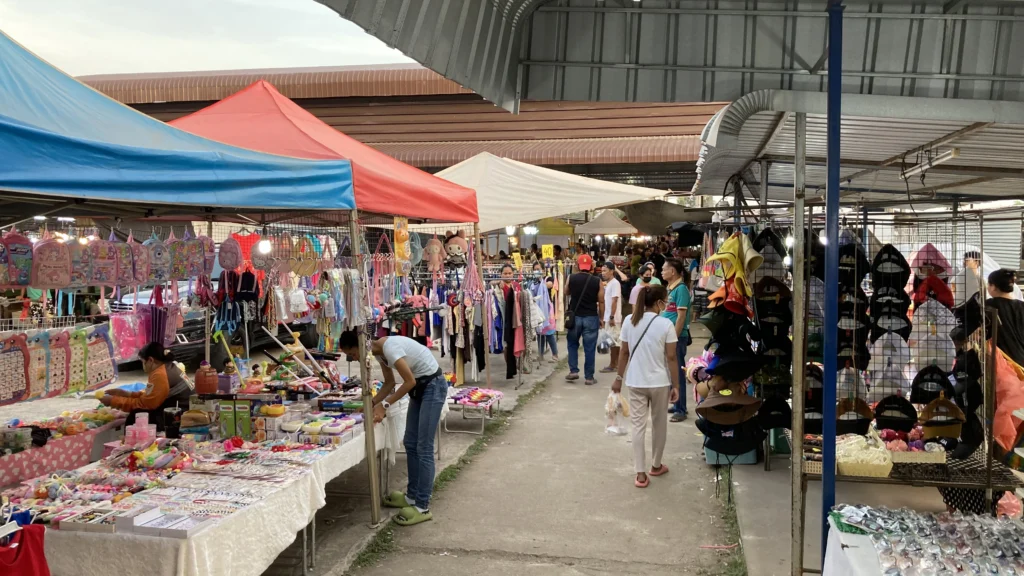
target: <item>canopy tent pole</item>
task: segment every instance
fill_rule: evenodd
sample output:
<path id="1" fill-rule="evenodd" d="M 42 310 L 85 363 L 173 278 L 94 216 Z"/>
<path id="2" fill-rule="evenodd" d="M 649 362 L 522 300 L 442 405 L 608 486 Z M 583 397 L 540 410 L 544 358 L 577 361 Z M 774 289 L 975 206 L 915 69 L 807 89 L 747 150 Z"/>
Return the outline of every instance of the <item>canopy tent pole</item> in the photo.
<path id="1" fill-rule="evenodd" d="M 474 222 L 474 240 L 477 244 L 477 248 L 475 257 L 482 290 L 486 290 L 486 283 L 483 271 L 483 246 L 481 242 L 479 224 Z M 484 354 L 486 378 L 486 384 L 488 389 L 492 389 L 491 370 L 491 363 L 489 359 L 490 341 L 490 331 L 487 327 L 486 322 L 484 322 L 484 329 L 482 330 L 484 338 Z M 485 306 L 481 307 L 482 322 L 486 317 L 487 311 Z"/>
<path id="2" fill-rule="evenodd" d="M 367 356 L 367 342 L 364 327 L 359 327 L 360 334 L 358 339 L 360 375 L 362 384 L 365 448 L 368 474 L 371 510 L 371 526 L 378 526 L 381 520 L 381 514 L 380 505 L 381 501 L 378 468 L 378 462 L 374 430 L 373 395 Z M 350 210 L 350 248 L 354 263 L 358 269 L 361 260 L 358 224 L 358 210 Z"/>
<path id="3" fill-rule="evenodd" d="M 803 558 L 805 503 L 805 480 L 803 472 L 803 441 L 804 384 L 806 363 L 803 345 L 806 339 L 806 325 L 803 321 L 806 307 L 805 276 L 805 234 L 804 230 L 805 210 L 804 204 L 805 196 L 804 184 L 806 145 L 806 113 L 796 113 L 794 184 L 794 226 L 793 231 L 794 245 L 793 268 L 793 339 L 792 362 L 793 370 L 792 391 L 791 460 L 792 494 L 791 559 L 791 576 L 803 576 Z"/>
<path id="4" fill-rule="evenodd" d="M 827 176 L 825 224 L 827 242 L 825 249 L 823 362 L 823 450 L 821 532 L 821 565 L 823 569 L 828 535 L 828 515 L 835 503 L 837 379 L 838 299 L 838 244 L 840 185 L 840 165 L 842 78 L 843 16 L 844 7 L 841 0 L 830 0 L 828 8 L 829 41 L 828 49 L 827 124 Z"/>
<path id="5" fill-rule="evenodd" d="M 209 306 L 204 308 L 204 325 L 205 329 L 204 336 L 205 336 L 204 341 L 205 360 L 209 365 L 211 358 L 211 316 Z M 212 217 L 207 220 L 207 228 L 206 233 L 209 238 L 213 239 L 213 222 Z"/>

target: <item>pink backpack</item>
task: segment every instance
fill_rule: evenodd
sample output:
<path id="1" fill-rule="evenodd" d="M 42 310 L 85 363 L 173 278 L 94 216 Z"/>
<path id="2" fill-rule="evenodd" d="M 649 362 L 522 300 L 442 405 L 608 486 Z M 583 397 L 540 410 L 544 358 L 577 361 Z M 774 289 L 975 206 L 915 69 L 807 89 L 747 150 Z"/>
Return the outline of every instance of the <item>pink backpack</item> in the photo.
<path id="1" fill-rule="evenodd" d="M 126 242 L 122 242 L 118 241 L 112 229 L 109 240 L 113 245 L 117 259 L 117 279 L 116 284 L 119 286 L 130 286 L 135 284 L 134 263 L 134 254 L 130 245 Z"/>
<path id="2" fill-rule="evenodd" d="M 243 263 L 242 251 L 239 242 L 230 236 L 221 244 L 219 254 L 219 262 L 222 268 L 226 271 L 234 271 L 241 267 Z"/>
<path id="3" fill-rule="evenodd" d="M 203 263 L 201 274 L 209 276 L 212 274 L 217 257 L 215 242 L 208 236 L 199 236 L 197 240 L 200 243 Z"/>
<path id="4" fill-rule="evenodd" d="M 167 241 L 166 245 L 170 260 L 169 279 L 173 281 L 187 279 L 189 274 L 188 248 L 186 240 L 180 240 L 175 237 L 172 229 Z"/>
<path id="5" fill-rule="evenodd" d="M 18 287 L 25 287 L 30 285 L 32 277 L 32 267 L 33 245 L 27 237 L 13 229 L 2 236 L 0 240 L 6 250 L 8 275 L 7 281 L 8 285 Z"/>
<path id="6" fill-rule="evenodd" d="M 0 287 L 8 285 L 10 283 L 9 276 L 9 261 L 6 248 L 2 241 L 0 241 Z"/>
<path id="7" fill-rule="evenodd" d="M 144 285 L 149 281 L 150 269 L 150 251 L 144 246 L 135 241 L 131 232 L 130 233 L 127 242 L 132 254 L 134 285 Z"/>
<path id="8" fill-rule="evenodd" d="M 36 243 L 33 248 L 32 287 L 39 289 L 53 289 L 60 290 L 68 287 L 72 282 L 72 263 L 70 247 L 66 244 L 53 237 L 48 236 Z"/>
<path id="9" fill-rule="evenodd" d="M 199 276 L 203 274 L 205 269 L 204 246 L 200 239 L 191 237 L 191 233 L 186 231 L 184 243 L 186 246 L 188 275 L 190 278 Z"/>
<path id="10" fill-rule="evenodd" d="M 75 289 L 83 288 L 89 285 L 92 277 L 91 248 L 76 241 L 66 244 L 69 252 L 71 268 L 70 273 L 70 281 L 67 287 Z"/>
<path id="11" fill-rule="evenodd" d="M 158 284 L 162 284 L 168 281 L 170 276 L 170 254 L 165 245 L 154 232 L 151 238 L 142 244 L 149 252 L 149 277 L 147 283 Z"/>
<path id="12" fill-rule="evenodd" d="M 96 239 L 89 243 L 91 264 L 91 277 L 90 284 L 94 286 L 109 287 L 115 286 L 119 275 L 117 250 L 112 242 L 104 240 Z"/>

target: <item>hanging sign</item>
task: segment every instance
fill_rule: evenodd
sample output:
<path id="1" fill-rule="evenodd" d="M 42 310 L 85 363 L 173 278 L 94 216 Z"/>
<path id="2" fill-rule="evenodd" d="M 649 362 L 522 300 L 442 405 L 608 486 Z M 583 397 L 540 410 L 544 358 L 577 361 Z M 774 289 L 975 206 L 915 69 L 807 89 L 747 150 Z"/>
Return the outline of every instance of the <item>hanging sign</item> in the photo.
<path id="1" fill-rule="evenodd" d="M 511 256 L 512 256 L 513 262 L 516 269 L 521 271 L 523 268 L 523 262 L 521 254 L 518 252 L 513 252 Z"/>
<path id="2" fill-rule="evenodd" d="M 396 264 L 396 271 L 399 276 L 407 276 L 411 270 L 411 251 L 408 219 L 404 217 L 394 217 L 394 224 L 395 229 L 394 238 L 394 249 Z"/>
<path id="3" fill-rule="evenodd" d="M 547 259 L 554 259 L 554 244 L 545 244 L 541 246 L 542 252 L 542 258 L 546 260 Z"/>

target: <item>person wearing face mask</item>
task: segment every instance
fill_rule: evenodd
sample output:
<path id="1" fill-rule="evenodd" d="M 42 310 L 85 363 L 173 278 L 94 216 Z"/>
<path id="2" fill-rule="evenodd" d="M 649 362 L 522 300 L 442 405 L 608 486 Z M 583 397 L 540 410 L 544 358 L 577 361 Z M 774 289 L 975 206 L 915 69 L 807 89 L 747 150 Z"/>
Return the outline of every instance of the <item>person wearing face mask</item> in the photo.
<path id="1" fill-rule="evenodd" d="M 149 413 L 149 422 L 157 424 L 157 429 L 162 431 L 164 427 L 163 418 L 164 409 L 172 407 L 187 408 L 192 391 L 192 386 L 175 364 L 173 352 L 157 342 L 151 342 L 141 349 L 138 356 L 147 375 L 147 386 L 143 392 L 128 392 L 118 389 L 107 390 L 100 400 L 102 404 L 128 413 L 127 425 L 134 423 L 136 415 L 141 412 Z"/>
<path id="2" fill-rule="evenodd" d="M 654 277 L 654 272 L 653 267 L 649 265 L 646 265 L 639 270 L 640 274 L 636 280 L 635 284 L 630 292 L 628 300 L 630 306 L 635 307 L 637 304 L 637 298 L 640 290 L 644 287 L 648 287 L 654 285 L 660 285 L 660 281 Z"/>

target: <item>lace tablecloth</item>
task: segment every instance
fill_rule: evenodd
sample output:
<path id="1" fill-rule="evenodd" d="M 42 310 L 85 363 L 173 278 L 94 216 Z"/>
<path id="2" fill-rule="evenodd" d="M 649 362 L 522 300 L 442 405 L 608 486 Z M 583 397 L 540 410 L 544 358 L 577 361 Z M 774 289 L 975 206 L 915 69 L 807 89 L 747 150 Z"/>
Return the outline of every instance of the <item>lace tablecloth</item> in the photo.
<path id="1" fill-rule="evenodd" d="M 234 514 L 220 519 L 218 523 L 186 540 L 142 536 L 129 534 L 103 534 L 47 530 L 45 540 L 46 556 L 52 576 L 106 576 L 110 574 L 145 574 L 149 576 L 260 576 L 296 538 L 298 533 L 312 520 L 315 512 L 326 504 L 326 483 L 366 458 L 365 436 L 359 435 L 318 461 L 313 468 L 313 473 L 301 477 L 257 503 Z M 374 426 L 375 440 L 380 450 L 391 452 L 399 448 L 391 443 L 394 433 L 388 434 L 384 423 Z M 389 419 L 400 420 L 404 428 L 405 416 L 403 412 L 389 414 Z"/>

